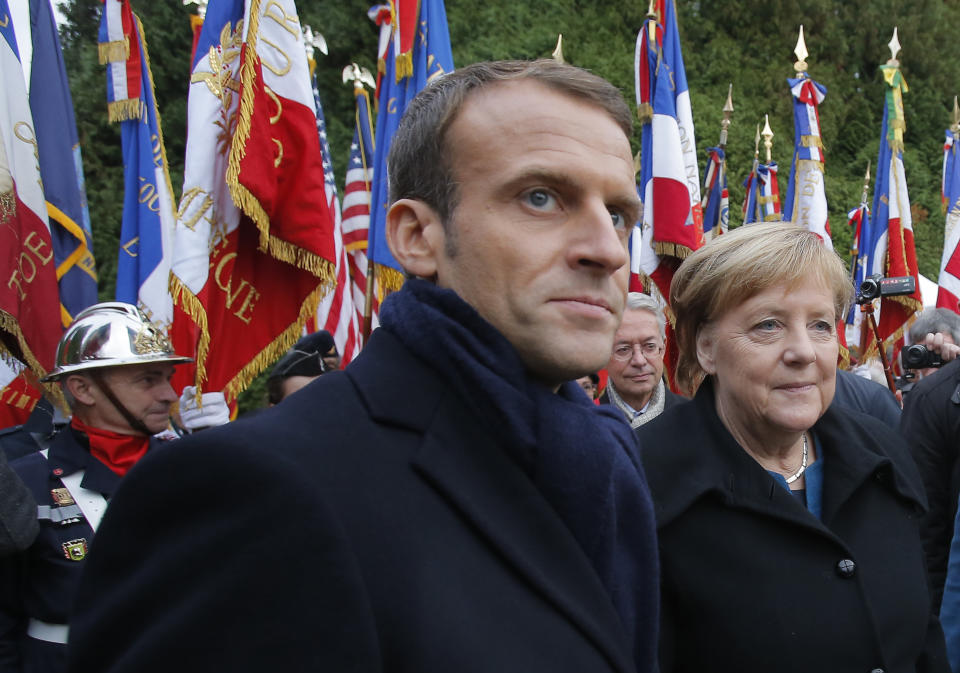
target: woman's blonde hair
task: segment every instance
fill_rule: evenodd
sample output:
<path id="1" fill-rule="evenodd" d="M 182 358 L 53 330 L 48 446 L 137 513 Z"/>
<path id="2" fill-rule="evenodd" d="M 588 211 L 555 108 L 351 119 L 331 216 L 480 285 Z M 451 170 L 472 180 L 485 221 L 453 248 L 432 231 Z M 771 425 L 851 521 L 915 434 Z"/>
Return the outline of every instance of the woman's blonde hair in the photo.
<path id="1" fill-rule="evenodd" d="M 688 394 L 694 393 L 705 376 L 697 358 L 696 347 L 697 334 L 703 326 L 742 302 L 765 290 L 778 285 L 801 286 L 817 281 L 832 291 L 836 320 L 844 316 L 853 296 L 853 287 L 842 260 L 813 233 L 791 222 L 772 222 L 743 226 L 721 236 L 691 254 L 676 271 L 670 287 L 670 305 L 675 317 L 675 330 L 679 354 L 676 376 L 677 385 Z"/>

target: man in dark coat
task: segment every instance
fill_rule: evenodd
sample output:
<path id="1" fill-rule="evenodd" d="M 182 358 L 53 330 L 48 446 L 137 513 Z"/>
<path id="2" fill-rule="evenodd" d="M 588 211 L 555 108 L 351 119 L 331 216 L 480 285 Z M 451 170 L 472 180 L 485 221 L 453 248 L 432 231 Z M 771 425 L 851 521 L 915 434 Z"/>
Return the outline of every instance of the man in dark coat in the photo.
<path id="1" fill-rule="evenodd" d="M 613 410 L 590 403 L 572 380 L 604 365 L 622 313 L 628 276 L 627 241 L 639 210 L 628 138 L 631 114 L 614 86 L 587 72 L 552 61 L 479 63 L 439 77 L 412 101 L 392 141 L 389 164 L 391 202 L 386 231 L 393 255 L 411 277 L 381 305 L 381 326 L 347 370 L 331 372 L 263 414 L 187 438 L 142 462 L 119 488 L 98 534 L 71 625 L 71 672 L 212 671 L 545 671 L 647 673 L 655 668 L 658 576 L 652 507 L 637 456 L 636 438 Z"/>
<path id="2" fill-rule="evenodd" d="M 900 429 L 920 470 L 929 503 L 929 510 L 920 521 L 935 610 L 939 610 L 947 571 L 947 565 L 960 491 L 960 360 L 954 360 L 937 372 L 918 381 L 906 398 Z"/>
<path id="3" fill-rule="evenodd" d="M 664 380 L 665 317 L 661 307 L 648 295 L 632 291 L 628 295 L 624 317 L 615 335 L 614 346 L 607 367 L 609 377 L 606 388 L 600 399 L 600 404 L 611 404 L 620 410 L 635 430 L 684 399 L 666 387 Z"/>

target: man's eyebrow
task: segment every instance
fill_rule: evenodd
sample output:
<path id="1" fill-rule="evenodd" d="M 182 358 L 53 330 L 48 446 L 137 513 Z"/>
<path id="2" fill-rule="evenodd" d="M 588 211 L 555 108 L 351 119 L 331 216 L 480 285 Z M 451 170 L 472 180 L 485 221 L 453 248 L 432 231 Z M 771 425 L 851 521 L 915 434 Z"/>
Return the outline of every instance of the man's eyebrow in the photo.
<path id="1" fill-rule="evenodd" d="M 529 167 L 516 174 L 505 183 L 503 189 L 507 192 L 511 192 L 528 183 L 539 183 L 562 190 L 574 190 L 580 186 L 581 181 L 567 173 L 551 168 Z M 639 198 L 633 190 L 630 196 L 621 196 L 610 199 L 607 205 L 621 211 L 632 220 L 631 225 L 639 221 L 641 204 Z"/>

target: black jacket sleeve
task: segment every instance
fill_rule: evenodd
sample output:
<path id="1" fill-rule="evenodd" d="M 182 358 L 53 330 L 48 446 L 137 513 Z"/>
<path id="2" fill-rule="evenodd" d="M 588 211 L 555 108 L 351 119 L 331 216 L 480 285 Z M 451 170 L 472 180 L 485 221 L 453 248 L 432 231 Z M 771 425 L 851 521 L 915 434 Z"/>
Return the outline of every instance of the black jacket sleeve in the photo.
<path id="1" fill-rule="evenodd" d="M 92 545 L 71 621 L 67 671 L 114 673 L 242 671 L 379 671 L 379 651 L 364 586 L 341 528 L 308 477 L 274 453 L 241 447 L 239 434 L 213 431 L 183 440 L 142 460 L 123 480 L 108 509 Z"/>

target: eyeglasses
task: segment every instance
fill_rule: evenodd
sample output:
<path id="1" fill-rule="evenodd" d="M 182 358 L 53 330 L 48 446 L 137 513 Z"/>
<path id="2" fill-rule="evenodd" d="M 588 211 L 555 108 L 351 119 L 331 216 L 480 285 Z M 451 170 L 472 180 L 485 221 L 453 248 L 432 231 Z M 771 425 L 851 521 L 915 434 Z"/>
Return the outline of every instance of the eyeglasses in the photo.
<path id="1" fill-rule="evenodd" d="M 663 345 L 651 341 L 641 344 L 632 344 L 622 343 L 617 345 L 613 351 L 613 356 L 616 360 L 623 361 L 627 361 L 632 358 L 635 350 L 638 347 L 645 358 L 654 358 L 660 355 L 664 349 Z"/>

